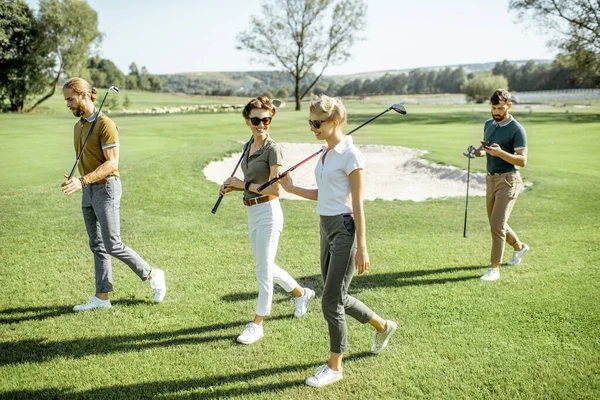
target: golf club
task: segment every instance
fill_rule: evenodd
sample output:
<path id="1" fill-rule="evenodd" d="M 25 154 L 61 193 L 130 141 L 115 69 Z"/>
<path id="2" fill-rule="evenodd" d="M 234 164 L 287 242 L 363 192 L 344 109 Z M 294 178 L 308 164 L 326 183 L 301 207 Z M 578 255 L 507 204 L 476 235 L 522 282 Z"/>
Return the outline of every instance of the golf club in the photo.
<path id="1" fill-rule="evenodd" d="M 119 94 L 119 89 L 115 86 L 110 86 L 107 91 L 102 101 L 100 106 L 96 112 L 96 118 L 93 122 L 90 128 L 82 147 L 78 155 L 74 165 L 69 175 L 67 180 L 70 180 L 73 176 L 76 169 L 80 161 L 82 154 L 89 139 L 94 128 L 103 105 L 109 93 L 113 91 L 117 94 Z"/>
<path id="2" fill-rule="evenodd" d="M 467 228 L 468 208 L 469 191 L 470 177 L 470 163 L 471 159 L 475 157 L 475 156 L 474 152 L 470 152 L 469 150 L 472 149 L 472 144 L 467 151 L 463 153 L 468 159 L 467 183 L 466 200 L 465 213 L 464 222 L 463 237 L 466 238 L 467 236 Z"/>
<path id="3" fill-rule="evenodd" d="M 260 186 L 256 189 L 260 192 L 291 172 L 300 166 L 321 153 L 323 149 L 319 150 L 282 173 Z M 391 110 L 398 112 L 400 114 L 405 115 L 407 112 L 404 106 L 400 104 L 394 104 L 384 111 L 374 117 L 363 123 L 349 132 L 345 135 L 350 135 L 364 126 L 369 123 Z"/>
<path id="4" fill-rule="evenodd" d="M 250 139 L 244 146 L 243 151 L 241 155 L 230 176 L 230 178 L 234 176 L 246 153 L 246 151 L 249 146 L 252 139 L 252 135 Z M 220 194 L 218 199 L 213 208 L 211 211 L 211 213 L 215 214 L 224 196 L 224 195 Z"/>
<path id="5" fill-rule="evenodd" d="M 252 139 L 252 135 L 250 139 L 244 146 L 243 151 L 241 156 L 231 174 L 230 177 L 233 177 L 242 161 L 248 147 Z M 212 210 L 211 209 L 211 213 L 215 214 L 224 196 L 223 195 L 219 195 L 219 197 Z M 272 99 L 272 104 L 277 108 L 281 106 L 282 102 L 281 100 L 277 99 Z"/>

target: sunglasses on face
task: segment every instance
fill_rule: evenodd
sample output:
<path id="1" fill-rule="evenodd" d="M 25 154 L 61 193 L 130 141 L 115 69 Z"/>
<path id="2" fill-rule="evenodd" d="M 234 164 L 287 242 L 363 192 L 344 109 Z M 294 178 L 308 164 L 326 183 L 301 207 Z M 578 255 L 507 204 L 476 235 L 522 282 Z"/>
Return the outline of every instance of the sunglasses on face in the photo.
<path id="1" fill-rule="evenodd" d="M 266 117 L 262 118 L 254 117 L 249 119 L 252 125 L 257 126 L 262 122 L 264 126 L 266 126 L 270 125 L 272 118 L 270 117 Z"/>
<path id="2" fill-rule="evenodd" d="M 308 120 L 309 123 L 311 127 L 315 129 L 319 129 L 322 123 L 327 122 L 327 121 L 312 120 Z"/>

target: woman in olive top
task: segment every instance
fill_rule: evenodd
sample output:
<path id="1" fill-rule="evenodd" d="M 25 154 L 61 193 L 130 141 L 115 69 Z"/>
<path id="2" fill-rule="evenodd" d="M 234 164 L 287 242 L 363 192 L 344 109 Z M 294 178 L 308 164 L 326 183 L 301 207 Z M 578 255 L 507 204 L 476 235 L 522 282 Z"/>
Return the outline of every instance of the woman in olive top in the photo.
<path id="1" fill-rule="evenodd" d="M 327 142 L 314 170 L 318 189 L 306 189 L 295 186 L 289 174 L 281 179 L 283 188 L 287 191 L 308 199 L 317 200 L 317 211 L 320 217 L 321 272 L 324 284 L 322 300 L 323 313 L 328 325 L 330 341 L 330 354 L 329 363 L 319 367 L 314 375 L 306 379 L 306 384 L 312 386 L 323 386 L 342 379 L 342 357 L 347 348 L 347 338 L 345 313 L 363 323 L 368 323 L 375 328 L 371 351 L 378 354 L 386 347 L 397 326 L 395 322 L 382 319 L 363 303 L 347 293 L 355 269 L 362 275 L 370 265 L 366 244 L 366 231 L 363 207 L 363 176 L 364 162 L 362 154 L 352 143 L 352 138 L 343 134 L 342 129 L 346 122 L 346 110 L 339 99 L 322 96 L 311 104 L 309 124 L 316 138 Z"/>
<path id="2" fill-rule="evenodd" d="M 302 317 L 316 294 L 310 288 L 303 288 L 284 270 L 275 264 L 279 237 L 283 227 L 283 214 L 278 198 L 281 188 L 279 184 L 273 184 L 262 192 L 258 192 L 258 187 L 275 176 L 281 171 L 283 160 L 281 149 L 269 136 L 269 127 L 276 110 L 270 99 L 264 96 L 259 96 L 248 103 L 243 110 L 245 120 L 253 135 L 247 146 L 241 165 L 244 176 L 243 181 L 235 177 L 228 178 L 219 190 L 222 195 L 233 191 L 244 191 L 243 201 L 248 215 L 248 229 L 252 251 L 255 259 L 259 293 L 255 316 L 236 340 L 242 344 L 251 344 L 263 337 L 263 318 L 270 314 L 273 294 L 273 282 L 277 283 L 285 290 L 295 295 L 295 317 Z"/>

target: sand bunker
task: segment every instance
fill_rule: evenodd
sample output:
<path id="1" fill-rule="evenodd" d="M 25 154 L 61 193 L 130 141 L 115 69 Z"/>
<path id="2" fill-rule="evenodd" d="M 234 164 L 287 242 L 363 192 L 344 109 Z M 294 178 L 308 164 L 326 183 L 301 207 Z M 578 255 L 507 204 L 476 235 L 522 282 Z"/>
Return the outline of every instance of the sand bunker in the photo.
<path id="1" fill-rule="evenodd" d="M 432 164 L 420 158 L 426 151 L 394 146 L 372 145 L 356 145 L 364 155 L 366 163 L 364 195 L 366 200 L 402 200 L 423 201 L 428 199 L 452 197 L 464 197 L 466 193 L 467 171 L 453 167 Z M 284 169 L 291 167 L 311 154 L 319 150 L 321 146 L 317 144 L 280 143 L 284 156 Z M 210 163 L 204 170 L 205 177 L 219 185 L 230 175 L 242 152 L 233 154 L 221 161 Z M 316 188 L 314 169 L 318 158 L 317 156 L 291 173 L 295 183 L 300 187 Z M 485 176 L 480 173 L 471 173 L 469 196 L 485 196 Z M 284 191 L 280 198 L 305 200 Z M 241 169 L 237 170 L 236 176 L 242 179 Z M 466 169 L 467 159 L 458 153 L 456 157 L 463 157 Z M 482 158 L 478 162 L 485 162 Z"/>

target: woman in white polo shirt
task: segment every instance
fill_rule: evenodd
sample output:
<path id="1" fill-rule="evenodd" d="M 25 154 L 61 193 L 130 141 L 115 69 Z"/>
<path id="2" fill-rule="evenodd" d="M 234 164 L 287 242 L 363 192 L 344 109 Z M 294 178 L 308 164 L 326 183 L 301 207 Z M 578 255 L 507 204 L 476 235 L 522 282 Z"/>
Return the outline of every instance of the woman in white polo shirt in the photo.
<path id="1" fill-rule="evenodd" d="M 362 323 L 368 323 L 374 327 L 372 353 L 379 353 L 386 347 L 397 326 L 395 322 L 383 319 L 361 302 L 347 293 L 355 269 L 361 274 L 366 271 L 370 264 L 366 244 L 366 231 L 363 206 L 363 176 L 364 162 L 362 154 L 352 143 L 351 136 L 344 136 L 342 129 L 346 122 L 346 110 L 339 99 L 322 96 L 311 104 L 309 121 L 311 128 L 317 139 L 326 141 L 315 171 L 318 189 L 308 189 L 295 186 L 289 174 L 281 180 L 283 188 L 287 191 L 308 199 L 317 200 L 317 210 L 320 216 L 321 272 L 324 284 L 322 303 L 323 313 L 328 325 L 330 340 L 330 356 L 328 364 L 320 366 L 314 375 L 306 379 L 306 384 L 312 386 L 323 386 L 336 381 L 342 378 L 342 357 L 347 348 L 347 338 L 345 314 L 350 315 Z"/>
<path id="2" fill-rule="evenodd" d="M 255 259 L 259 293 L 255 316 L 236 340 L 241 343 L 250 345 L 264 336 L 262 323 L 265 317 L 270 314 L 273 294 L 273 281 L 288 292 L 292 292 L 296 303 L 295 317 L 303 317 L 315 295 L 314 291 L 308 288 L 303 288 L 284 270 L 275 264 L 279 237 L 283 227 L 283 215 L 278 198 L 281 186 L 275 183 L 260 193 L 257 188 L 275 176 L 281 171 L 283 160 L 281 149 L 269 136 L 269 127 L 276 110 L 270 99 L 264 96 L 259 96 L 248 103 L 244 108 L 242 113 L 252 133 L 252 138 L 247 145 L 241 165 L 244 176 L 243 181 L 235 177 L 228 178 L 219 190 L 223 195 L 232 191 L 244 191 L 243 201 L 246 206 L 248 217 L 248 230 L 252 249 Z"/>

